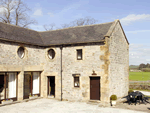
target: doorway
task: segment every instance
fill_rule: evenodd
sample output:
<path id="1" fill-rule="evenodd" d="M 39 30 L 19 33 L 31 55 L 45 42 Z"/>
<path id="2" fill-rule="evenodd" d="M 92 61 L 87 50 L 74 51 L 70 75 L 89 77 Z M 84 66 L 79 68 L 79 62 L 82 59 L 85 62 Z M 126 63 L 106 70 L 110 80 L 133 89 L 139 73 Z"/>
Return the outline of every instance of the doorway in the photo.
<path id="1" fill-rule="evenodd" d="M 90 99 L 93 100 L 100 100 L 100 77 L 90 77 Z"/>
<path id="2" fill-rule="evenodd" d="M 0 104 L 2 99 L 3 101 L 4 98 L 4 94 L 5 96 L 4 92 L 5 94 L 4 89 L 4 75 L 0 75 Z"/>
<path id="3" fill-rule="evenodd" d="M 50 96 L 54 96 L 55 98 L 55 76 L 49 76 L 48 79 L 48 95 Z"/>
<path id="4" fill-rule="evenodd" d="M 36 96 L 34 95 L 40 96 L 40 72 L 24 72 L 24 94 L 23 99 L 28 99 L 30 95 L 31 96 Z"/>
<path id="5" fill-rule="evenodd" d="M 2 100 L 11 99 L 14 101 L 18 100 L 17 99 L 18 85 L 18 73 L 16 72 L 3 72 L 5 73 L 0 73 L 0 104 Z"/>
<path id="6" fill-rule="evenodd" d="M 32 79 L 30 74 L 26 74 L 25 72 L 24 77 L 24 94 L 23 99 L 28 99 L 29 97 L 30 94 L 31 96 L 31 88 L 32 90 L 31 83 L 31 79 Z"/>

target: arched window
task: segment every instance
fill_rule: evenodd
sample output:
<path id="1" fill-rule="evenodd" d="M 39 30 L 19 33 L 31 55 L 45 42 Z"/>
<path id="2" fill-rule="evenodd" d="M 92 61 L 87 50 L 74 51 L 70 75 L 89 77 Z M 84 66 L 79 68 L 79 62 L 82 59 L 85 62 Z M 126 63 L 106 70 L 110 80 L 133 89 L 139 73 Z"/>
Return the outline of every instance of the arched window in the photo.
<path id="1" fill-rule="evenodd" d="M 25 54 L 25 50 L 24 47 L 19 47 L 18 51 L 17 52 L 19 57 L 22 58 L 23 58 Z"/>
<path id="2" fill-rule="evenodd" d="M 49 49 L 51 50 L 48 50 L 48 56 L 51 60 L 52 59 L 55 57 L 55 51 L 53 49 Z"/>

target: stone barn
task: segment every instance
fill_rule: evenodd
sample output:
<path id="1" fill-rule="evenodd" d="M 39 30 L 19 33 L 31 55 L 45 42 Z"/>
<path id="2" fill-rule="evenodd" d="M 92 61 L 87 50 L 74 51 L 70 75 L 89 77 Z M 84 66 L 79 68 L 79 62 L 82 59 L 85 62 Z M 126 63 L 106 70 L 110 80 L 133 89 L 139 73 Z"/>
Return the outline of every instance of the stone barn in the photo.
<path id="1" fill-rule="evenodd" d="M 89 25 L 69 28 L 49 31 L 40 32 L 4 23 L 0 23 L 0 100 L 12 99 L 14 101 L 19 101 L 21 100 L 39 96 L 39 97 L 50 98 L 54 98 L 59 100 L 78 101 L 83 101 L 87 102 L 91 100 L 94 100 L 106 103 L 110 103 L 110 97 L 112 94 L 116 94 L 118 98 L 127 95 L 129 88 L 129 47 L 129 43 L 123 30 L 119 19 L 112 22 L 93 25 Z"/>

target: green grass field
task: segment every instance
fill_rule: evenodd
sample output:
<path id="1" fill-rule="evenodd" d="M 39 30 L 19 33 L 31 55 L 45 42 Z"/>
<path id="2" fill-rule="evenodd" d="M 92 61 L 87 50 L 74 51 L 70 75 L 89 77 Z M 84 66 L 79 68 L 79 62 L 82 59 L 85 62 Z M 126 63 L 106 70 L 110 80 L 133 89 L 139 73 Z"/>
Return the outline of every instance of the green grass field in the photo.
<path id="1" fill-rule="evenodd" d="M 145 81 L 150 80 L 150 72 L 129 72 L 129 80 L 136 81 Z"/>
<path id="2" fill-rule="evenodd" d="M 129 90 L 134 90 L 145 91 L 150 92 L 150 90 L 146 90 L 138 89 L 131 89 Z"/>

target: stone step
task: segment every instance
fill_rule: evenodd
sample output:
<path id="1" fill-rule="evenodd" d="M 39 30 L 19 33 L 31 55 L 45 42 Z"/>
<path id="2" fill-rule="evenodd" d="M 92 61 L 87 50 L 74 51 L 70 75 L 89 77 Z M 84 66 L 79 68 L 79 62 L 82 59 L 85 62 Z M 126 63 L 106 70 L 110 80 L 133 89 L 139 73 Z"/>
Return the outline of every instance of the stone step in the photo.
<path id="1" fill-rule="evenodd" d="M 53 96 L 49 96 L 47 97 L 53 99 L 55 97 Z"/>
<path id="2" fill-rule="evenodd" d="M 87 103 L 87 104 L 98 105 L 100 104 L 100 101 L 94 100 L 89 100 Z"/>

